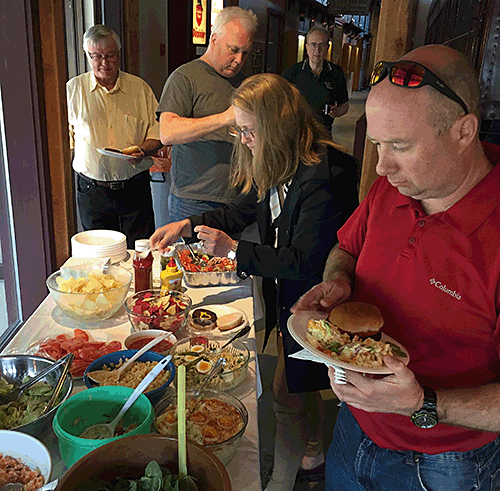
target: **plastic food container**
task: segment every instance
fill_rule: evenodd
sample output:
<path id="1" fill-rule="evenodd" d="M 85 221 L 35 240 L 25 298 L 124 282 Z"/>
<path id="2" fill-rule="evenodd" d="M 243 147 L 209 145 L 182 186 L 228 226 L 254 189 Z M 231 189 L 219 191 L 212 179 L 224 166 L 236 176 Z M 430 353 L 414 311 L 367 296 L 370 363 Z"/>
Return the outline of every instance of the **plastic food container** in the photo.
<path id="1" fill-rule="evenodd" d="M 227 403 L 241 416 L 242 426 L 240 430 L 233 436 L 219 443 L 202 445 L 204 448 L 210 451 L 225 465 L 230 462 L 240 443 L 248 423 L 248 413 L 243 403 L 237 398 L 229 394 L 222 392 L 210 390 L 205 390 L 200 398 L 205 399 L 215 399 Z M 172 404 L 176 409 L 177 401 L 177 394 L 172 391 L 158 404 L 155 410 L 154 428 L 158 433 L 169 435 L 170 432 L 177 434 L 177 425 L 175 417 L 172 420 L 172 424 L 167 427 L 158 424 L 158 419 Z M 227 431 L 227 426 L 226 419 L 219 416 L 216 418 L 223 426 L 219 426 L 215 423 L 209 425 L 217 431 Z M 186 400 L 188 401 L 194 396 L 193 391 L 186 391 Z M 190 439 L 188 428 L 188 441 Z"/>
<path id="2" fill-rule="evenodd" d="M 225 340 L 219 341 L 198 336 L 185 339 L 181 339 L 172 347 L 170 353 L 177 368 L 180 364 L 186 365 L 186 387 L 193 390 L 201 385 L 212 365 L 216 360 L 222 356 L 226 358 L 227 364 L 223 372 L 213 378 L 208 385 L 209 388 L 222 391 L 227 391 L 235 388 L 241 384 L 247 377 L 250 354 L 248 347 L 243 343 L 237 340 L 220 352 L 219 349 L 225 342 Z M 197 358 L 202 355 L 204 361 L 209 362 L 208 366 L 205 362 L 201 365 L 202 371 L 198 368 L 198 363 L 193 364 L 193 358 Z"/>
<path id="3" fill-rule="evenodd" d="M 53 423 L 53 429 L 57 437 L 62 461 L 68 467 L 93 450 L 112 441 L 134 435 L 147 434 L 151 432 L 151 424 L 154 418 L 153 406 L 147 397 L 143 393 L 122 418 L 121 425 L 125 428 L 136 427 L 124 434 L 107 439 L 95 440 L 82 438 L 78 436 L 88 427 L 94 424 L 105 422 L 111 422 L 133 391 L 130 387 L 106 386 L 89 389 L 78 393 L 72 396 L 61 405 L 56 413 Z"/>
<path id="4" fill-rule="evenodd" d="M 205 286 L 213 286 L 237 284 L 240 280 L 240 278 L 235 271 L 226 271 L 218 272 L 214 271 L 210 272 L 193 272 L 187 271 L 181 263 L 179 255 L 183 250 L 187 249 L 187 247 L 182 245 L 177 245 L 175 253 L 175 257 L 180 269 L 184 272 L 184 280 L 187 285 L 192 287 Z M 201 249 L 199 242 L 191 245 L 195 252 Z"/>
<path id="5" fill-rule="evenodd" d="M 129 359 L 139 350 L 122 350 L 105 355 L 92 362 L 87 368 L 84 373 L 83 379 L 86 387 L 91 388 L 97 386 L 88 376 L 89 372 L 102 369 L 105 364 L 109 368 L 110 364 L 117 365 L 122 360 Z M 148 392 L 144 392 L 144 395 L 150 400 L 153 405 L 159 402 L 166 392 L 167 389 L 175 377 L 175 365 L 171 360 L 163 370 L 169 372 L 169 376 L 167 382 L 155 389 Z M 147 351 L 136 360 L 138 362 L 156 361 L 157 362 L 161 361 L 164 357 L 162 354 L 151 351 Z M 103 386 L 107 388 L 112 386 Z"/>

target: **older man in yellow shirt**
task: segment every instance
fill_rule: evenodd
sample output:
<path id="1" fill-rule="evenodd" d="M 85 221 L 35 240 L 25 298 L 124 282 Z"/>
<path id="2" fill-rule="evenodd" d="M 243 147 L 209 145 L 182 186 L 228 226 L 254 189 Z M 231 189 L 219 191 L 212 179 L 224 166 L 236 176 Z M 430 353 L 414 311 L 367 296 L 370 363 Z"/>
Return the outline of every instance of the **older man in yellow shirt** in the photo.
<path id="1" fill-rule="evenodd" d="M 107 26 L 97 25 L 87 30 L 84 36 L 84 49 L 87 53 L 92 70 L 82 75 L 72 78 L 67 84 L 67 93 L 70 146 L 74 151 L 73 168 L 77 174 L 77 205 L 83 229 L 108 229 L 120 231 L 126 235 L 128 248 L 132 248 L 136 239 L 147 238 L 155 231 L 151 193 L 149 168 L 154 164 L 150 156 L 162 147 L 159 137 L 159 125 L 155 119 L 157 100 L 152 90 L 146 82 L 139 78 L 119 70 L 120 40 L 116 33 Z M 114 152 L 108 148 L 120 150 L 125 153 Z"/>

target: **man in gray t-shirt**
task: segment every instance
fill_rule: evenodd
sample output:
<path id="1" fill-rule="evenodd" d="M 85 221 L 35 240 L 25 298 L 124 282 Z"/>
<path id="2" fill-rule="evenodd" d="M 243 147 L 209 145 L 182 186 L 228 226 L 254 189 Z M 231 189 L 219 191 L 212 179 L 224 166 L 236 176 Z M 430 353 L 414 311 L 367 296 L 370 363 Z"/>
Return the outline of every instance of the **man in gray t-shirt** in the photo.
<path id="1" fill-rule="evenodd" d="M 227 7 L 217 15 L 207 51 L 202 57 L 185 64 L 174 71 L 166 81 L 157 111 L 160 127 L 161 140 L 164 145 L 173 145 L 172 151 L 171 186 L 168 205 L 171 221 L 178 221 L 194 214 L 199 214 L 232 201 L 236 191 L 230 187 L 229 179 L 233 137 L 229 135 L 228 127 L 235 125 L 234 112 L 230 105 L 231 94 L 244 77 L 239 73 L 250 51 L 257 26 L 255 13 L 236 7 Z"/>

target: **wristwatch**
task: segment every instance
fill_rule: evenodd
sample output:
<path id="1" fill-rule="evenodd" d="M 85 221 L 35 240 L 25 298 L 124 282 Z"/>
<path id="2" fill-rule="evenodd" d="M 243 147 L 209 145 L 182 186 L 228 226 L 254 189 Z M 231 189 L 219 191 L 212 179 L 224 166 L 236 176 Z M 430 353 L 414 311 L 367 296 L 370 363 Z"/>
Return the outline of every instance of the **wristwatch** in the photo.
<path id="1" fill-rule="evenodd" d="M 227 258 L 231 260 L 235 260 L 236 258 L 236 251 L 239 244 L 237 240 L 227 255 Z"/>
<path id="2" fill-rule="evenodd" d="M 438 421 L 437 406 L 437 397 L 435 391 L 431 388 L 423 385 L 424 395 L 424 400 L 423 405 L 421 409 L 413 413 L 411 417 L 412 422 L 418 427 L 423 429 L 427 429 L 432 428 L 437 425 Z"/>

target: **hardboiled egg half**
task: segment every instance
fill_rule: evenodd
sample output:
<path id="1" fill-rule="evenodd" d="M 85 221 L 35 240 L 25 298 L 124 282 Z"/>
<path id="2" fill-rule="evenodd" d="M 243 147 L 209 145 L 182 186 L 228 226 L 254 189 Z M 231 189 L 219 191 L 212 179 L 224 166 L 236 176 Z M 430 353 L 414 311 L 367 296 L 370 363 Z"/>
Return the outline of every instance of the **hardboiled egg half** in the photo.
<path id="1" fill-rule="evenodd" d="M 199 373 L 205 374 L 209 372 L 212 367 L 212 363 L 208 361 L 204 360 L 201 360 L 197 363 L 196 368 Z"/>

